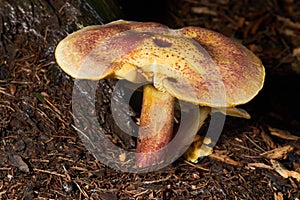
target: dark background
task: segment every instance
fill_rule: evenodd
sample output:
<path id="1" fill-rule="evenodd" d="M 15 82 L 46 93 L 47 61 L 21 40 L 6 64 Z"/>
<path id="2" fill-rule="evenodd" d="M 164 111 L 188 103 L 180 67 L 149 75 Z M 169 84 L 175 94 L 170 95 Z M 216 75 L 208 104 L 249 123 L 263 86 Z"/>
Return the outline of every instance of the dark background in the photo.
<path id="1" fill-rule="evenodd" d="M 299 157 L 300 153 L 299 140 L 289 140 L 272 135 L 268 127 L 279 128 L 284 132 L 288 131 L 294 135 L 300 135 L 300 110 L 299 83 L 300 55 L 295 53 L 300 46 L 300 1 L 292 0 L 239 1 L 217 0 L 163 0 L 159 1 L 67 0 L 0 0 L 0 199 L 169 199 L 273 199 L 281 194 L 284 199 L 294 199 L 300 196 L 299 183 L 295 178 L 284 178 L 274 170 L 270 158 L 260 155 L 265 152 L 289 145 L 293 149 L 282 158 L 274 159 L 287 169 L 299 172 Z M 117 171 L 103 164 L 87 150 L 74 127 L 74 117 L 72 113 L 72 100 L 73 80 L 60 69 L 54 58 L 54 50 L 59 41 L 69 34 L 84 26 L 107 23 L 120 18 L 129 20 L 161 22 L 173 28 L 180 28 L 186 26 L 198 26 L 211 29 L 238 40 L 260 57 L 265 66 L 267 74 L 264 89 L 250 102 L 241 106 L 251 114 L 251 120 L 226 117 L 226 122 L 221 136 L 214 150 L 214 157 L 210 156 L 203 159 L 196 166 L 181 159 L 161 170 L 143 174 L 133 174 Z M 110 98 L 115 84 L 114 80 L 99 81 L 99 116 L 101 126 L 115 143 L 126 149 L 134 148 L 134 141 L 120 130 L 115 124 L 110 112 Z M 115 153 L 108 151 L 111 156 Z"/>

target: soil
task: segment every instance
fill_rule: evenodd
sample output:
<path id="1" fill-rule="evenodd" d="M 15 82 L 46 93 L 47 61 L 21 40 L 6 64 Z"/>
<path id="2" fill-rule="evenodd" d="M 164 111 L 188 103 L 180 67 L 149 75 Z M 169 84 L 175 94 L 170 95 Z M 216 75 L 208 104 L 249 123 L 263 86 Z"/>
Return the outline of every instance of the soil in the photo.
<path id="1" fill-rule="evenodd" d="M 58 1 L 46 0 L 32 0 L 16 1 L 0 0 L 0 163 L 0 199 L 193 199 L 299 199 L 300 195 L 300 106 L 300 2 L 295 0 L 238 1 L 218 0 L 209 1 L 181 0 L 150 1 L 142 5 L 137 1 L 119 1 L 120 6 L 109 5 L 108 14 L 102 13 L 93 8 L 94 4 L 78 0 Z M 86 148 L 84 140 L 76 128 L 72 107 L 72 96 L 75 84 L 73 79 L 64 73 L 57 64 L 54 57 L 54 50 L 59 41 L 68 34 L 84 26 L 95 24 L 102 24 L 120 18 L 138 21 L 154 21 L 163 23 L 173 28 L 178 28 L 189 25 L 204 27 L 220 32 L 241 42 L 260 57 L 266 69 L 266 81 L 263 90 L 250 102 L 239 107 L 246 109 L 252 116 L 251 120 L 227 117 L 223 130 L 212 155 L 204 158 L 197 164 L 190 163 L 181 158 L 160 170 L 144 173 L 135 173 L 123 172 L 105 164 Z M 109 79 L 98 83 L 96 104 L 99 123 L 108 136 L 122 148 L 131 150 L 135 149 L 135 140 L 123 132 L 114 122 L 110 106 L 116 80 Z M 133 105 L 130 113 L 124 112 L 120 119 L 138 118 L 140 106 Z M 138 93 L 135 102 L 140 102 L 140 97 Z"/>

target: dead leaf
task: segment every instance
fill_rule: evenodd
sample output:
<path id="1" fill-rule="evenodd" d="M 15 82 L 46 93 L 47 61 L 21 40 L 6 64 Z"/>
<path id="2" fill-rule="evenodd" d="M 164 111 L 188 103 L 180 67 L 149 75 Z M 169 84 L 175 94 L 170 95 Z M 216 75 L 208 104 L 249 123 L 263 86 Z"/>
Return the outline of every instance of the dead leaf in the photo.
<path id="1" fill-rule="evenodd" d="M 260 154 L 262 156 L 272 159 L 279 159 L 286 158 L 287 154 L 288 153 L 294 150 L 294 147 L 290 145 L 286 145 L 288 146 L 281 147 L 268 151 L 265 152 Z"/>
<path id="2" fill-rule="evenodd" d="M 271 135 L 273 135 L 283 139 L 290 140 L 297 140 L 300 138 L 297 136 L 295 136 L 291 134 L 288 130 L 283 130 L 275 128 L 270 127 L 268 128 L 269 130 Z"/>
<path id="3" fill-rule="evenodd" d="M 10 161 L 11 165 L 12 165 L 18 168 L 20 171 L 28 173 L 30 171 L 28 165 L 23 161 L 22 157 L 17 154 L 12 154 L 8 156 L 8 160 Z"/>
<path id="4" fill-rule="evenodd" d="M 284 178 L 288 178 L 290 177 L 294 178 L 298 181 L 300 182 L 300 173 L 299 173 L 295 171 L 288 170 L 283 167 L 282 164 L 275 160 L 271 159 L 270 161 L 271 161 L 273 169 L 278 173 Z"/>

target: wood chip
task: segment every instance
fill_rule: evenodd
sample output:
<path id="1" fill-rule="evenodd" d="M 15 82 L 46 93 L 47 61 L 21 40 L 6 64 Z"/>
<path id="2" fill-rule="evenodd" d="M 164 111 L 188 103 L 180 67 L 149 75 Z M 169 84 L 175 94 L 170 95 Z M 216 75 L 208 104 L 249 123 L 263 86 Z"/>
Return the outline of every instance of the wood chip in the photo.
<path id="1" fill-rule="evenodd" d="M 244 25 L 246 20 L 245 17 L 239 17 L 237 21 L 237 23 L 239 27 L 243 27 L 243 25 Z"/>
<path id="2" fill-rule="evenodd" d="M 277 192 L 279 193 L 274 193 L 274 200 L 284 200 L 283 195 L 281 192 Z"/>
<path id="3" fill-rule="evenodd" d="M 292 55 L 295 56 L 300 56 L 300 47 L 296 47 L 298 48 L 294 48 L 293 51 Z"/>
<path id="4" fill-rule="evenodd" d="M 252 22 L 251 33 L 252 35 L 256 34 L 258 30 L 261 25 L 269 16 L 270 15 L 265 15 L 261 17 L 260 18 Z"/>
<path id="5" fill-rule="evenodd" d="M 232 159 L 226 155 L 221 153 L 217 151 L 212 154 L 208 156 L 211 158 L 213 158 L 221 161 L 231 165 L 238 166 L 242 166 L 242 163 L 239 162 Z"/>
<path id="6" fill-rule="evenodd" d="M 119 155 L 119 159 L 122 163 L 123 162 L 126 160 L 126 153 L 123 153 Z"/>
<path id="7" fill-rule="evenodd" d="M 14 84 L 10 84 L 8 85 L 10 92 L 10 93 L 13 97 L 15 95 L 16 91 L 16 86 Z"/>
<path id="8" fill-rule="evenodd" d="M 110 192 L 104 192 L 99 194 L 101 200 L 117 200 L 118 199 L 116 195 L 114 193 Z"/>
<path id="9" fill-rule="evenodd" d="M 8 156 L 9 161 L 11 164 L 12 165 L 18 168 L 20 171 L 28 173 L 29 171 L 30 173 L 30 170 L 27 164 L 26 164 L 21 156 L 17 154 L 13 154 Z"/>
<path id="10" fill-rule="evenodd" d="M 278 16 L 277 17 L 278 21 L 280 21 L 284 23 L 285 23 L 285 25 L 294 29 L 300 29 L 300 23 L 296 22 L 294 22 L 289 18 Z"/>
<path id="11" fill-rule="evenodd" d="M 270 160 L 273 168 L 276 172 L 280 174 L 283 178 L 287 178 L 291 177 L 296 179 L 296 180 L 300 182 L 300 173 L 299 173 L 295 171 L 288 170 L 283 167 L 282 164 L 275 160 Z"/>
<path id="12" fill-rule="evenodd" d="M 300 163 L 294 162 L 294 165 L 293 163 L 295 171 L 299 172 L 300 174 Z"/>
<path id="13" fill-rule="evenodd" d="M 272 170 L 273 168 L 270 166 L 263 163 L 248 163 L 247 166 L 249 168 L 260 168 Z"/>
<path id="14" fill-rule="evenodd" d="M 296 183 L 295 182 L 292 178 L 289 178 L 289 180 L 293 188 L 298 189 L 298 184 Z"/>
<path id="15" fill-rule="evenodd" d="M 66 175 L 57 173 L 57 172 L 45 170 L 34 168 L 33 167 L 33 171 L 44 173 L 45 173 L 58 176 L 62 177 L 66 177 Z"/>
<path id="16" fill-rule="evenodd" d="M 75 181 L 73 183 L 76 185 L 80 192 L 85 198 L 90 199 L 88 195 L 85 190 L 81 188 L 79 184 Z"/>
<path id="17" fill-rule="evenodd" d="M 276 144 L 275 144 L 270 136 L 262 129 L 261 128 L 262 132 L 261 130 L 261 135 L 263 139 L 266 143 L 267 145 L 273 149 L 276 148 Z"/>
<path id="18" fill-rule="evenodd" d="M 281 147 L 268 151 L 265 152 L 260 154 L 262 156 L 272 159 L 284 159 L 286 158 L 288 153 L 294 150 L 294 147 L 290 145 L 286 145 L 288 146 Z"/>
<path id="19" fill-rule="evenodd" d="M 248 46 L 248 47 L 251 51 L 256 52 L 262 52 L 263 51 L 262 46 L 255 44 L 251 44 L 249 45 Z"/>
<path id="20" fill-rule="evenodd" d="M 297 62 L 291 64 L 291 66 L 292 70 L 298 74 L 300 74 L 300 63 L 295 63 Z M 299 59 L 300 62 L 300 56 L 299 54 L 298 58 L 299 56 L 298 60 Z"/>
<path id="21" fill-rule="evenodd" d="M 273 135 L 283 139 L 289 140 L 293 140 L 295 141 L 299 139 L 299 137 L 291 134 L 288 130 L 283 130 L 275 128 L 270 127 L 268 128 L 269 130 L 271 135 Z"/>
<path id="22" fill-rule="evenodd" d="M 210 8 L 204 7 L 192 7 L 191 9 L 193 13 L 197 14 L 201 14 L 208 15 L 216 16 L 218 14 L 214 11 L 209 9 Z"/>

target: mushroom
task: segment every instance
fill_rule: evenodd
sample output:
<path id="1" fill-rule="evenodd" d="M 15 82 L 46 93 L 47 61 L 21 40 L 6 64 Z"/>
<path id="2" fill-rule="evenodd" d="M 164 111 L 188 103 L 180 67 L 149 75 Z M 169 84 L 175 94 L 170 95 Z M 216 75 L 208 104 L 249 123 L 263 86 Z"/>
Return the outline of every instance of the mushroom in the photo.
<path id="1" fill-rule="evenodd" d="M 235 106 L 246 103 L 252 99 L 262 88 L 264 80 L 264 68 L 261 62 L 254 54 L 239 43 L 220 34 L 203 28 L 189 27 L 175 30 L 161 24 L 152 22 L 138 22 L 120 20 L 104 25 L 88 26 L 69 35 L 58 44 L 55 54 L 58 65 L 68 74 L 74 78 L 79 79 L 99 80 L 106 78 L 124 79 L 136 83 L 148 82 L 143 89 L 143 99 L 138 140 L 136 151 L 140 153 L 154 152 L 162 148 L 173 138 L 174 100 L 178 99 L 194 104 L 198 104 L 201 112 L 201 119 L 199 123 L 199 130 L 208 115 L 217 110 L 226 114 L 239 117 L 251 118 L 247 112 L 236 108 Z M 138 154 L 136 163 L 138 167 L 143 167 L 156 164 L 158 158 L 153 156 L 149 157 Z M 194 156 L 188 160 L 195 161 L 195 154 Z"/>

